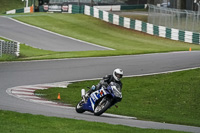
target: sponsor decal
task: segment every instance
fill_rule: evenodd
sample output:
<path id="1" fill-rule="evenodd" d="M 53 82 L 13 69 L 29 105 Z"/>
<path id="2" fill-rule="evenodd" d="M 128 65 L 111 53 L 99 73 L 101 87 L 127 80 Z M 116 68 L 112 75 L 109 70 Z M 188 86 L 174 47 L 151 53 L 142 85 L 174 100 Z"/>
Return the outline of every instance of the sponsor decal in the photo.
<path id="1" fill-rule="evenodd" d="M 101 97 L 102 96 L 103 96 L 104 93 L 102 89 L 100 92 Z"/>
<path id="2" fill-rule="evenodd" d="M 95 103 L 98 99 L 95 95 L 95 93 L 92 93 L 91 96 L 92 99 Z"/>
<path id="3" fill-rule="evenodd" d="M 49 10 L 47 11 L 54 11 L 61 12 L 61 5 L 49 5 Z"/>
<path id="4" fill-rule="evenodd" d="M 48 9 L 48 5 L 43 5 L 44 10 L 47 11 Z"/>
<path id="5" fill-rule="evenodd" d="M 63 5 L 62 7 L 62 11 L 65 12 L 69 11 L 68 10 L 68 6 L 67 5 Z"/>

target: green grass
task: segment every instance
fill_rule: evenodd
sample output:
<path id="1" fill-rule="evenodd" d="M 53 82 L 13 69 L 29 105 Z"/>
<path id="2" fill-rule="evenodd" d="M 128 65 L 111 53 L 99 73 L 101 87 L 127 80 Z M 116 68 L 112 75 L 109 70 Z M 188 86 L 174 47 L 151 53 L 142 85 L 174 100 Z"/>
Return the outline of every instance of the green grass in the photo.
<path id="1" fill-rule="evenodd" d="M 10 40 L 0 37 L 0 40 L 9 41 L 10 41 Z"/>
<path id="2" fill-rule="evenodd" d="M 102 51 L 68 52 L 51 52 L 49 53 L 44 51 L 39 54 L 34 55 L 27 55 L 23 54 L 23 59 L 43 59 L 62 58 L 77 57 L 100 56 L 128 55 L 137 54 L 154 53 L 174 51 L 188 51 L 190 47 L 194 50 L 200 50 L 200 46 L 198 45 L 190 44 L 177 41 L 173 41 L 171 40 L 153 36 L 140 32 L 123 28 L 118 26 L 113 25 L 91 17 L 80 14 L 46 14 L 42 13 L 41 16 L 35 16 L 35 14 L 28 16 L 21 16 L 15 17 L 16 19 L 48 30 L 78 39 L 104 46 L 116 49 L 115 51 Z M 33 52 L 36 53 L 38 52 Z"/>
<path id="3" fill-rule="evenodd" d="M 10 61 L 17 60 L 17 57 L 13 55 L 3 54 L 4 55 L 0 56 L 0 61 Z"/>
<path id="4" fill-rule="evenodd" d="M 117 110 L 114 106 L 106 112 L 110 113 L 131 116 L 137 117 L 139 119 L 155 121 L 171 123 L 183 124 L 187 125 L 200 126 L 200 108 L 199 104 L 200 98 L 200 83 L 199 85 L 200 78 L 200 69 L 195 69 L 197 70 L 192 70 L 180 72 L 158 75 L 141 77 L 125 78 L 122 80 L 123 84 L 123 97 L 122 101 L 118 104 L 119 108 Z M 98 81 L 87 81 L 83 82 L 79 82 L 71 84 L 66 88 L 52 88 L 45 90 L 39 90 L 35 93 L 42 94 L 46 94 L 45 98 L 56 101 L 60 102 L 69 103 L 75 106 L 79 101 L 81 99 L 80 94 L 81 89 L 98 83 Z M 58 93 L 62 94 L 61 95 L 61 100 L 57 100 Z"/>
<path id="5" fill-rule="evenodd" d="M 142 53 L 149 52 L 160 52 L 178 50 L 188 50 L 188 49 L 191 45 L 184 43 L 161 38 L 157 37 L 150 36 L 139 32 L 131 31 L 127 29 L 116 26 L 113 25 L 85 15 L 79 14 L 49 14 L 46 16 L 34 16 L 20 17 L 16 17 L 16 20 L 17 19 L 24 22 L 35 25 L 55 32 L 58 33 L 69 36 L 82 40 L 97 44 L 104 46 L 113 48 L 119 51 L 124 51 L 129 52 L 131 51 L 133 53 L 137 51 Z M 195 48 L 200 49 L 200 47 L 196 45 L 194 45 Z"/>
<path id="6" fill-rule="evenodd" d="M 158 37 L 145 34 L 145 33 L 135 31 L 116 26 L 91 17 L 80 14 L 63 14 L 33 13 L 35 14 L 18 15 L 14 15 L 16 19 L 36 26 L 68 36 L 100 45 L 116 49 L 112 51 L 107 50 L 103 51 L 91 51 L 69 52 L 57 52 L 49 51 L 33 48 L 29 46 L 23 45 L 20 46 L 20 57 L 13 60 L 33 60 L 50 59 L 67 58 L 90 57 L 108 56 L 127 55 L 139 54 L 154 53 L 176 51 L 188 51 L 190 47 L 194 50 L 200 50 L 200 46 L 198 45 L 190 44 Z"/>
<path id="7" fill-rule="evenodd" d="M 25 132 L 32 133 L 83 133 L 120 133 L 124 132 L 137 133 L 182 133 L 177 131 L 165 130 L 145 129 L 135 128 L 126 126 L 118 125 L 114 125 L 102 123 L 93 122 L 89 122 L 81 120 L 76 120 L 63 118 L 51 117 L 47 117 L 39 115 L 24 114 L 8 111 L 4 111 L 0 110 L 0 128 L 1 132 L 6 133 L 12 133 L 10 132 L 19 133 Z"/>
<path id="8" fill-rule="evenodd" d="M 44 55 L 49 55 L 54 54 L 59 52 L 57 52 L 51 51 L 39 49 L 38 48 L 34 48 L 24 44 L 21 44 L 20 47 L 20 58 L 30 57 L 31 58 L 32 57 Z"/>
<path id="9" fill-rule="evenodd" d="M 1 0 L 0 5 L 0 14 L 5 13 L 7 11 L 14 9 L 19 9 L 24 7 L 24 2 L 21 1 L 23 0 Z"/>

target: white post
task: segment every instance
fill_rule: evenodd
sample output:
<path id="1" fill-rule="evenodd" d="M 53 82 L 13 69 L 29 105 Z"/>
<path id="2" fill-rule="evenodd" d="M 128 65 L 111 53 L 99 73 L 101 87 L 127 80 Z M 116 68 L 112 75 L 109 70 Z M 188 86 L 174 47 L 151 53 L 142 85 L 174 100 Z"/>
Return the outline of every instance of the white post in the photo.
<path id="1" fill-rule="evenodd" d="M 28 7 L 28 0 L 26 0 L 26 7 Z"/>
<path id="2" fill-rule="evenodd" d="M 17 48 L 15 52 L 17 57 L 18 56 L 20 55 L 20 43 L 18 41 L 17 46 Z"/>

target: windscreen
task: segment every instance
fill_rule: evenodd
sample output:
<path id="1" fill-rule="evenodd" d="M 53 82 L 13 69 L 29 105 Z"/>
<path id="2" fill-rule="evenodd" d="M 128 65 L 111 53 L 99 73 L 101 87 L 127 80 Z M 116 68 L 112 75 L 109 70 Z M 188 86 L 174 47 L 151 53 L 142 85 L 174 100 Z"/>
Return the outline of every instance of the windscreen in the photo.
<path id="1" fill-rule="evenodd" d="M 112 82 L 111 81 L 110 86 L 116 86 L 117 90 L 120 92 L 121 92 L 121 88 L 119 84 L 114 82 Z"/>

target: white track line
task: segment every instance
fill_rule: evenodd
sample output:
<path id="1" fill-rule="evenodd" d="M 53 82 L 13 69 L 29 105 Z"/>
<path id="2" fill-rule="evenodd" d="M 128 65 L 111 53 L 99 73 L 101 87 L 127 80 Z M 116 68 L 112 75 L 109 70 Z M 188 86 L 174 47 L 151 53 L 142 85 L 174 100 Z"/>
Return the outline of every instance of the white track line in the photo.
<path id="1" fill-rule="evenodd" d="M 18 95 L 19 98 L 23 98 L 27 99 L 25 98 L 32 99 L 40 99 L 42 98 L 32 95 L 34 96 L 24 95 Z"/>

